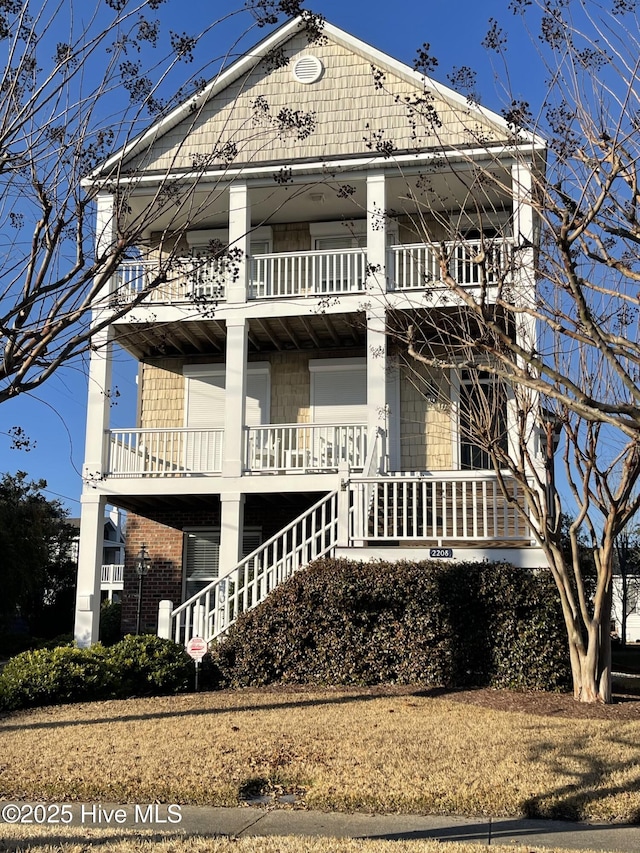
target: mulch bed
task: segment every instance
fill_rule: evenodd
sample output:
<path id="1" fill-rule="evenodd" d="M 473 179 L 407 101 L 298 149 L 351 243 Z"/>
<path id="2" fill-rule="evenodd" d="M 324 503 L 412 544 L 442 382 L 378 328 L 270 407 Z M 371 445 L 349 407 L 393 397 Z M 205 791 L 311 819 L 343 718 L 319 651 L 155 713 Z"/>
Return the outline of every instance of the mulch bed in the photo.
<path id="1" fill-rule="evenodd" d="M 443 698 L 472 704 L 491 709 L 503 711 L 521 712 L 548 717 L 583 719 L 622 720 L 640 720 L 640 696 L 620 695 L 614 694 L 613 703 L 609 705 L 593 704 L 584 704 L 574 700 L 572 694 L 533 692 L 521 692 L 483 688 L 478 689 L 447 691 L 443 690 L 433 691 Z"/>

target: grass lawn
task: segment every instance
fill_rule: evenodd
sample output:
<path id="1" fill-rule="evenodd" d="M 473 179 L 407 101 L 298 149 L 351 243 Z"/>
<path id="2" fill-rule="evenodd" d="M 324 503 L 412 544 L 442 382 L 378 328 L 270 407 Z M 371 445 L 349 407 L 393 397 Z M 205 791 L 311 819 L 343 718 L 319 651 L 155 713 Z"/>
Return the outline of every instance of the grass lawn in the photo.
<path id="1" fill-rule="evenodd" d="M 85 853 L 89 844 L 93 844 L 104 853 L 337 853 L 443 853 L 443 843 L 434 840 L 402 841 L 362 840 L 294 837 L 250 837 L 238 839 L 206 838 L 183 838 L 178 835 L 167 835 L 166 839 L 159 839 L 152 833 L 116 833 L 112 830 L 83 830 L 81 838 L 73 829 L 61 830 L 55 838 L 46 830 L 10 826 L 2 831 L 2 851 L 18 850 L 39 853 Z M 480 845 L 476 843 L 447 842 L 444 853 L 539 853 L 576 853 L 559 848 L 537 848 L 508 845 Z M 586 850 L 581 853 L 594 853 Z"/>
<path id="2" fill-rule="evenodd" d="M 328 810 L 554 817 L 636 821 L 640 818 L 640 720 L 574 719 L 502 711 L 398 688 L 309 689 L 262 689 L 64 706 L 16 713 L 0 719 L 0 799 L 28 799 L 57 801 L 152 802 L 236 805 L 248 791 L 295 792 L 299 806 Z"/>

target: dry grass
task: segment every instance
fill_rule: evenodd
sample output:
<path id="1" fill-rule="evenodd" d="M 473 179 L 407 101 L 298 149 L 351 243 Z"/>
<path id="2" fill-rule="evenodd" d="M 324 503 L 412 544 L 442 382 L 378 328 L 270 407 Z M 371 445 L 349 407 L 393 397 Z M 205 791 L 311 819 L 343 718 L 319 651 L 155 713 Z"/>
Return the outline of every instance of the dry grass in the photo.
<path id="1" fill-rule="evenodd" d="M 401 841 L 363 840 L 293 837 L 249 837 L 238 839 L 192 837 L 184 838 L 179 835 L 168 835 L 160 839 L 151 833 L 115 833 L 107 830 L 83 829 L 80 838 L 76 829 L 62 829 L 54 838 L 48 830 L 10 826 L 2 829 L 2 849 L 5 853 L 16 850 L 32 853 L 86 853 L 88 846 L 93 845 L 100 848 L 101 853 L 442 853 L 442 843 L 435 840 Z M 447 842 L 446 853 L 571 853 L 563 848 L 524 847 L 511 845 L 482 845 L 475 843 Z"/>
<path id="2" fill-rule="evenodd" d="M 0 721 L 0 798 L 129 802 L 166 802 L 235 805 L 245 790 L 295 791 L 308 808 L 362 811 L 587 818 L 599 820 L 638 820 L 640 813 L 640 722 L 560 719 L 497 711 L 404 690 L 252 690 L 49 708 L 14 714 Z"/>

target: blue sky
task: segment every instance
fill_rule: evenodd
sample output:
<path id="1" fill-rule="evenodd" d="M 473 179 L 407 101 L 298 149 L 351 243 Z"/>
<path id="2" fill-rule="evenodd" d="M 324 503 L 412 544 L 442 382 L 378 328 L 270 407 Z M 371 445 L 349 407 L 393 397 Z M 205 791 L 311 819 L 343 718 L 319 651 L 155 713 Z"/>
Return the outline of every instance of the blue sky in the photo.
<path id="1" fill-rule="evenodd" d="M 512 85 L 517 95 L 535 104 L 540 94 L 541 81 L 532 76 L 535 55 L 529 39 L 522 31 L 519 20 L 507 10 L 507 0 L 452 0 L 448 3 L 408 0 L 393 4 L 372 0 L 311 0 L 307 5 L 333 23 L 396 58 L 410 64 L 424 42 L 430 43 L 432 52 L 440 61 L 433 76 L 446 84 L 446 74 L 455 66 L 467 65 L 477 69 L 482 102 L 488 107 L 499 110 L 504 101 L 504 95 L 488 56 L 481 43 L 487 31 L 489 19 L 494 17 L 510 30 L 510 41 L 507 50 Z M 3 404 L 0 408 L 0 473 L 24 470 L 34 479 L 47 479 L 50 497 L 59 496 L 73 515 L 78 515 L 84 445 L 84 425 L 86 408 L 87 362 L 86 358 L 71 364 L 33 394 Z M 213 4 L 209 0 L 188 0 L 189 20 L 184 19 L 185 3 L 169 0 L 159 11 L 162 24 L 168 30 L 195 32 L 209 21 L 212 6 L 220 10 L 237 8 L 231 0 Z M 123 354 L 115 360 L 114 383 L 119 392 L 112 414 L 112 427 L 134 427 L 136 403 L 135 367 Z M 213 32 L 208 43 L 213 55 L 224 51 L 241 23 L 239 19 Z M 10 440 L 3 434 L 15 424 L 23 427 L 35 446 L 29 452 L 10 449 Z M 264 30 L 255 30 L 247 45 L 266 35 Z"/>

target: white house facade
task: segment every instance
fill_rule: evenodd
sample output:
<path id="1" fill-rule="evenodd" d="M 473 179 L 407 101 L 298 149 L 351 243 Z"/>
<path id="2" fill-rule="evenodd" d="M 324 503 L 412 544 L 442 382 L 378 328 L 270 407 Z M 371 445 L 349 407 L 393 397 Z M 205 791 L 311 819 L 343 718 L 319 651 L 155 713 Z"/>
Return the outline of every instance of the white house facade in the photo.
<path id="1" fill-rule="evenodd" d="M 300 20 L 288 22 L 210 84 L 200 96 L 159 122 L 95 174 L 99 242 L 115 239 L 113 221 L 119 186 L 136 179 L 130 216 L 156 193 L 162 181 L 193 188 L 184 212 L 164 199 L 135 257 L 121 266 L 97 312 L 101 316 L 115 300 L 135 301 L 151 276 L 164 268 L 163 280 L 128 313 L 97 334 L 91 358 L 75 637 L 82 646 L 97 640 L 104 510 L 107 503 L 128 511 L 123 616 L 125 629 L 133 629 L 137 612 L 140 627 L 185 642 L 195 634 L 211 640 L 301 566 L 322 555 L 399 558 L 504 559 L 526 567 L 545 563 L 524 520 L 513 507 L 516 489 L 505 495 L 485 453 L 460 431 L 459 401 L 467 391 L 463 377 L 410 365 L 391 329 L 393 317 L 455 310 L 444 288 L 432 244 L 446 245 L 457 276 L 470 290 L 479 286 L 469 247 L 501 226 L 493 247 L 497 265 L 506 263 L 517 243 L 533 252 L 536 226 L 526 196 L 544 146 L 531 140 L 529 164 L 513 155 L 504 121 L 328 23 L 320 40 L 309 43 Z M 139 362 L 138 422 L 125 429 L 111 429 L 109 397 L 113 345 L 127 349 Z M 486 215 L 479 218 L 465 180 L 479 164 L 501 175 L 486 192 Z M 416 130 L 415 104 L 426 96 L 438 116 L 437 134 Z M 143 544 L 151 565 L 142 585 L 136 578 L 134 561 Z M 463 218 L 470 222 L 464 247 L 445 223 Z M 526 264 L 513 269 L 514 287 L 533 288 Z"/>

